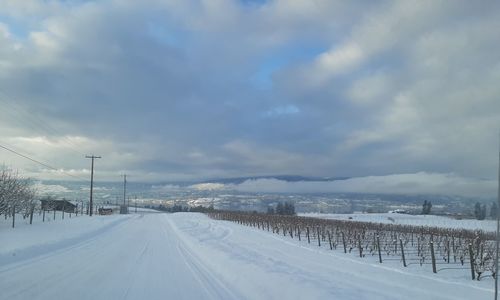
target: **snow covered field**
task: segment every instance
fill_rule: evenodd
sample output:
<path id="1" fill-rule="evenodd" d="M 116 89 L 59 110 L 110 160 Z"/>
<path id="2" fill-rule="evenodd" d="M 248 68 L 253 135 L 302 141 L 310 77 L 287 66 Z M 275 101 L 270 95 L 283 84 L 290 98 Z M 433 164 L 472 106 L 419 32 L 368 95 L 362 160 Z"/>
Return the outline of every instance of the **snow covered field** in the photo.
<path id="1" fill-rule="evenodd" d="M 476 230 L 478 229 L 486 231 L 493 232 L 496 230 L 496 221 L 492 220 L 485 220 L 465 219 L 459 220 L 443 216 L 427 215 L 415 215 L 392 213 L 369 213 L 339 214 L 304 213 L 300 214 L 300 216 L 311 217 L 325 219 L 350 220 L 354 221 L 379 223 L 424 226 L 450 228 L 459 228 L 463 229 Z"/>
<path id="2" fill-rule="evenodd" d="M 0 230 L 0 299 L 372 299 L 488 299 L 493 297 L 493 280 L 486 278 L 482 281 L 473 281 L 459 272 L 441 272 L 437 274 L 419 266 L 403 268 L 399 262 L 379 264 L 376 260 L 330 250 L 233 223 L 213 220 L 202 214 L 194 213 L 163 214 L 159 213 L 140 213 L 140 214 L 82 217 L 21 226 L 14 229 L 3 226 Z"/>

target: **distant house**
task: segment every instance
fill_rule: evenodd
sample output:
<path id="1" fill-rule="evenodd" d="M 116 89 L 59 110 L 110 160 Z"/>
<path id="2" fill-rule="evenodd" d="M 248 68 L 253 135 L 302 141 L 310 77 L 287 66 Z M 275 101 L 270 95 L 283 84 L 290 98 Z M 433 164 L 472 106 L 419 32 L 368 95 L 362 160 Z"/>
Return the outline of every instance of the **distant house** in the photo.
<path id="1" fill-rule="evenodd" d="M 77 205 L 67 200 L 42 199 L 41 202 L 41 208 L 44 210 L 50 210 L 63 211 L 69 213 L 74 213 L 77 207 Z"/>

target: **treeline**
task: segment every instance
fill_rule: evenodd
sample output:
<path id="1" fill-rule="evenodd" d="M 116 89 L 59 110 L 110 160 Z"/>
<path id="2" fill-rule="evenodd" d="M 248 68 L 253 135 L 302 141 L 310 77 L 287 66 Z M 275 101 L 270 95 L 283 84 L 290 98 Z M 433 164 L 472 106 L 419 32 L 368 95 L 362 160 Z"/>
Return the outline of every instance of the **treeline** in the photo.
<path id="1" fill-rule="evenodd" d="M 203 213 L 214 212 L 215 210 L 212 204 L 208 207 L 206 207 L 199 205 L 194 207 L 178 205 L 170 206 L 169 207 L 162 205 L 157 206 L 159 207 L 152 207 L 150 208 L 156 209 L 162 211 L 175 213 L 173 212 L 199 212 Z"/>
<path id="2" fill-rule="evenodd" d="M 485 204 L 482 204 L 478 202 L 476 202 L 474 208 L 474 215 L 477 220 L 482 220 L 486 219 L 487 215 L 487 209 Z M 498 207 L 496 202 L 492 202 L 490 206 L 489 213 L 489 214 L 492 219 L 497 219 Z"/>
<path id="3" fill-rule="evenodd" d="M 275 206 L 277 207 L 269 206 L 267 210 L 267 214 L 276 215 L 296 215 L 295 208 L 294 204 L 290 202 L 280 202 Z"/>
<path id="4" fill-rule="evenodd" d="M 20 213 L 27 217 L 35 207 L 36 203 L 35 199 L 36 191 L 31 180 L 22 177 L 16 172 L 5 168 L 0 171 L 0 215 L 11 216 L 15 213 Z"/>

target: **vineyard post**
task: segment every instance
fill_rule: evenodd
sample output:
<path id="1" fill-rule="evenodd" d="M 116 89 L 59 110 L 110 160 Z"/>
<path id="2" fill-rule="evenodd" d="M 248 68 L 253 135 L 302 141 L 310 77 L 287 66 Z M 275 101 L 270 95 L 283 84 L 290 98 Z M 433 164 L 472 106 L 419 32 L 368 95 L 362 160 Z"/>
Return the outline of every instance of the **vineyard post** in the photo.
<path id="1" fill-rule="evenodd" d="M 358 235 L 358 240 L 359 256 L 362 257 L 363 257 L 362 251 L 363 251 L 361 243 L 361 235 Z"/>
<path id="2" fill-rule="evenodd" d="M 470 260 L 471 272 L 472 278 L 474 281 L 475 277 L 474 262 L 474 256 L 472 248 L 472 244 L 470 242 L 468 247 L 469 249 Z"/>
<path id="3" fill-rule="evenodd" d="M 298 238 L 300 242 L 301 240 L 301 234 L 300 227 L 299 225 L 297 229 L 298 231 Z"/>
<path id="4" fill-rule="evenodd" d="M 45 209 L 43 209 L 43 217 L 42 222 L 46 221 L 45 220 Z"/>
<path id="5" fill-rule="evenodd" d="M 30 216 L 30 225 L 32 224 L 33 218 L 34 208 L 34 204 L 31 205 Z"/>
<path id="6" fill-rule="evenodd" d="M 62 219 L 64 220 L 65 204 L 64 206 L 63 204 L 62 213 Z"/>
<path id="7" fill-rule="evenodd" d="M 327 231 L 328 237 L 330 248 L 332 251 L 333 249 L 332 244 L 330 231 Z"/>
<path id="8" fill-rule="evenodd" d="M 53 213 L 54 215 L 53 220 L 55 220 L 56 216 L 56 210 L 54 207 Z"/>
<path id="9" fill-rule="evenodd" d="M 12 221 L 12 228 L 16 227 L 15 226 L 15 204 L 12 208 L 12 218 L 13 216 Z"/>
<path id="10" fill-rule="evenodd" d="M 447 242 L 447 263 L 450 263 L 450 243 L 448 239 Z"/>
<path id="11" fill-rule="evenodd" d="M 407 267 L 406 263 L 404 250 L 403 246 L 403 242 L 401 238 L 400 241 L 400 245 L 402 257 L 403 265 L 405 267 Z"/>
<path id="12" fill-rule="evenodd" d="M 436 263 L 434 249 L 434 244 L 431 240 L 430 244 L 431 256 L 431 257 L 433 272 L 433 273 L 437 273 L 436 267 Z"/>
<path id="13" fill-rule="evenodd" d="M 455 246 L 454 237 L 452 237 L 452 246 L 454 259 L 454 263 L 456 263 L 456 257 Z"/>
<path id="14" fill-rule="evenodd" d="M 382 259 L 381 252 L 380 244 L 379 235 L 377 235 L 377 246 L 379 259 L 379 263 L 382 263 Z"/>
<path id="15" fill-rule="evenodd" d="M 317 234 L 318 246 L 321 247 L 321 241 L 320 236 L 319 227 L 317 227 Z"/>
<path id="16" fill-rule="evenodd" d="M 342 236 L 342 240 L 344 249 L 344 253 L 347 253 L 346 249 L 346 245 L 344 232 L 341 232 Z"/>
<path id="17" fill-rule="evenodd" d="M 290 235 L 293 240 L 293 227 L 290 227 L 289 232 Z"/>
<path id="18" fill-rule="evenodd" d="M 394 244 L 395 250 L 394 248 L 394 253 L 397 254 L 397 247 L 398 249 L 397 242 L 397 237 L 395 236 Z"/>
<path id="19" fill-rule="evenodd" d="M 309 245 L 310 244 L 310 240 L 309 227 L 306 227 L 306 232 Z"/>

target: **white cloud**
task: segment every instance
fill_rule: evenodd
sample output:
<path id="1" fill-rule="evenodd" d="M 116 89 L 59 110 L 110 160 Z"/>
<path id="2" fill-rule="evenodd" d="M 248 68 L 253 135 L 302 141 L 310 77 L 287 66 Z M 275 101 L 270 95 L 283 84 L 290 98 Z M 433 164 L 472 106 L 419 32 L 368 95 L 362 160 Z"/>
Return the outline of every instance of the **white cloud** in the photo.
<path id="1" fill-rule="evenodd" d="M 59 194 L 64 193 L 71 192 L 69 189 L 61 185 L 51 184 L 44 184 L 40 182 L 35 182 L 34 187 L 37 191 L 39 193 L 42 195 L 46 195 Z"/>
<path id="2" fill-rule="evenodd" d="M 305 71 L 310 74 L 306 77 L 314 80 L 309 84 L 316 85 L 326 84 L 325 83 L 334 76 L 351 71 L 362 63 L 365 57 L 363 50 L 358 44 L 351 42 L 335 48 L 333 50 L 321 54 L 317 57 L 312 69 Z"/>
<path id="3" fill-rule="evenodd" d="M 352 179 L 324 182 L 310 182 L 306 181 L 298 182 L 288 182 L 275 179 L 266 179 L 248 180 L 238 185 L 233 185 L 229 187 L 243 192 L 266 192 L 295 193 L 369 193 L 392 194 L 419 194 L 442 195 L 453 195 L 473 197 L 486 197 L 493 198 L 496 192 L 497 184 L 497 180 L 489 180 L 469 178 L 462 177 L 455 174 L 445 174 L 420 172 L 412 174 L 398 174 L 382 176 L 374 176 L 351 178 Z"/>
<path id="4" fill-rule="evenodd" d="M 225 186 L 224 184 L 216 183 L 201 183 L 199 184 L 191 185 L 190 188 L 201 191 L 206 190 L 210 191 L 211 190 L 220 190 L 225 188 Z"/>

